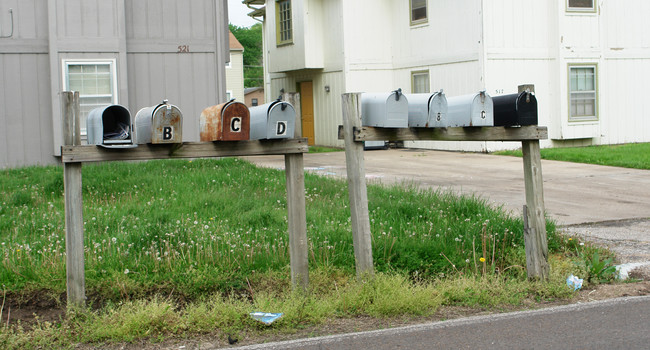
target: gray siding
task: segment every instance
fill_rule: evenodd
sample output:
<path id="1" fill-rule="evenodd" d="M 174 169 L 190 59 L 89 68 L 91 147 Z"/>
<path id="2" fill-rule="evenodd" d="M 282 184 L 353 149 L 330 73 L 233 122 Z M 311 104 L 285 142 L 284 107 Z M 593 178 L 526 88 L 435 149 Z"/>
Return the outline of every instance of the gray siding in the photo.
<path id="1" fill-rule="evenodd" d="M 116 63 L 117 89 L 118 102 L 128 107 L 133 114 L 143 107 L 159 103 L 165 97 L 184 111 L 184 141 L 198 141 L 198 119 L 202 109 L 225 99 L 225 75 L 224 68 L 228 53 L 227 2 L 217 0 L 0 0 L 0 35 L 8 35 L 10 31 L 9 8 L 13 9 L 14 33 L 12 37 L 0 39 L 0 146 L 0 168 L 27 165 L 56 163 L 61 143 L 61 122 L 59 92 L 64 88 L 62 66 L 63 59 L 114 59 Z M 189 52 L 179 52 L 181 46 L 187 48 Z"/>

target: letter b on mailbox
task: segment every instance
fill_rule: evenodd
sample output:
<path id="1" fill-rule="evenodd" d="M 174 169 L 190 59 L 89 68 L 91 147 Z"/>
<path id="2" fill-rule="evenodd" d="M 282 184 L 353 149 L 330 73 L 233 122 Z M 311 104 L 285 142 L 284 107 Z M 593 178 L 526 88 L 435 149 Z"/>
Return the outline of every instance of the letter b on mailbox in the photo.
<path id="1" fill-rule="evenodd" d="M 231 100 L 232 101 L 209 107 L 204 109 L 200 116 L 200 140 L 204 142 L 209 141 L 229 141 L 248 140 L 250 132 L 250 114 L 247 106 L 242 103 Z"/>
<path id="2" fill-rule="evenodd" d="M 156 106 L 142 108 L 136 115 L 135 121 L 136 135 L 136 140 L 138 144 L 151 143 L 155 144 L 176 143 L 182 143 L 182 112 L 174 105 L 168 104 L 166 99 L 162 103 Z"/>

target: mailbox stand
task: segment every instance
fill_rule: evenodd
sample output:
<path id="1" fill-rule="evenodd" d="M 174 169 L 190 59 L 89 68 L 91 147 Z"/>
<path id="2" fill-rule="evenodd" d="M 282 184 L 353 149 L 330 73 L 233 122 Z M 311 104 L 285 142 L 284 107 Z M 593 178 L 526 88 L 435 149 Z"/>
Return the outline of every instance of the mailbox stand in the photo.
<path id="1" fill-rule="evenodd" d="M 64 128 L 64 144 L 61 149 L 61 160 L 64 166 L 67 296 L 68 306 L 82 307 L 85 302 L 85 275 L 84 266 L 82 186 L 81 167 L 84 162 L 188 158 L 245 156 L 256 155 L 284 155 L 286 167 L 287 200 L 291 274 L 293 286 L 306 289 L 308 285 L 308 249 L 306 229 L 305 188 L 304 184 L 303 153 L 308 152 L 307 139 L 301 138 L 264 140 L 260 141 L 193 142 L 178 144 L 143 144 L 136 148 L 109 149 L 92 145 L 80 145 L 79 108 L 78 92 L 63 91 L 61 100 Z"/>
<path id="2" fill-rule="evenodd" d="M 363 141 L 383 140 L 396 141 L 434 140 L 457 141 L 521 141 L 522 145 L 527 212 L 523 214 L 528 217 L 531 226 L 524 233 L 528 278 L 547 280 L 549 273 L 546 228 L 539 140 L 547 138 L 547 127 L 525 126 L 513 128 L 505 127 L 487 127 L 465 128 L 461 127 L 445 128 L 378 128 L 361 126 L 360 93 L 347 93 L 342 95 L 343 125 L 339 127 L 339 139 L 345 139 L 347 173 L 350 201 L 352 229 L 357 272 L 358 276 L 373 272 L 372 253 L 364 159 L 363 154 Z"/>

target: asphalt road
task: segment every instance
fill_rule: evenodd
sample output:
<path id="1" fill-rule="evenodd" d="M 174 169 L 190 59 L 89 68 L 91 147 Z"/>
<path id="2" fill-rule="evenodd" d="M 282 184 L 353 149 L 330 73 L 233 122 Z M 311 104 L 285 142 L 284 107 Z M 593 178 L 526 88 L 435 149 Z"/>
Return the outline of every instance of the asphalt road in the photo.
<path id="1" fill-rule="evenodd" d="M 241 347 L 237 349 L 355 350 L 364 349 L 380 350 L 397 349 L 583 349 L 650 349 L 650 296 L 623 298 L 549 308 L 540 310 L 483 316 L 368 332 L 348 334 Z"/>

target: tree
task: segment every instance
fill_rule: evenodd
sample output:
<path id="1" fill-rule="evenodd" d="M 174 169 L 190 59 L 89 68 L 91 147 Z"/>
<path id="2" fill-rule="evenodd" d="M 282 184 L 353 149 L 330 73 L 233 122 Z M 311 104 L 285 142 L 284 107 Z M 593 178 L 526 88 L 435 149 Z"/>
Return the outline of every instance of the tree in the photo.
<path id="1" fill-rule="evenodd" d="M 244 87 L 256 87 L 263 86 L 264 79 L 263 76 L 263 61 L 262 56 L 263 52 L 262 37 L 262 26 L 260 22 L 248 28 L 244 27 L 239 27 L 229 23 L 229 29 L 241 44 L 244 48 L 243 58 L 244 70 Z"/>

